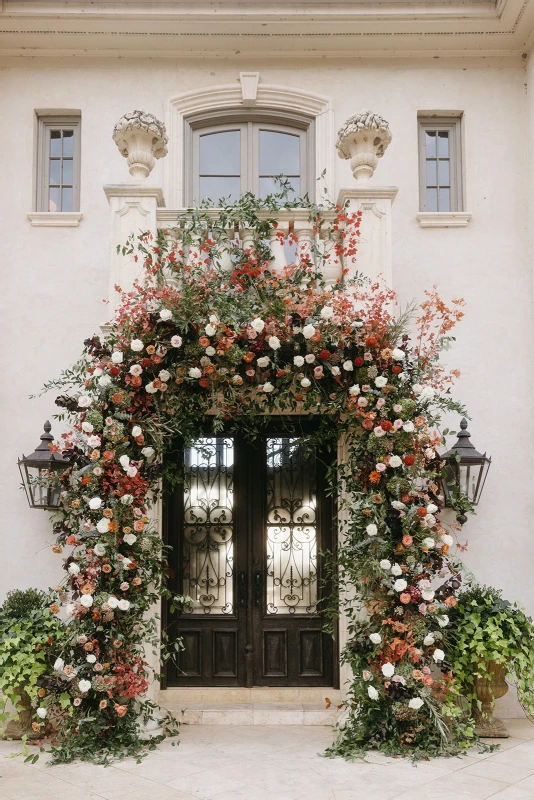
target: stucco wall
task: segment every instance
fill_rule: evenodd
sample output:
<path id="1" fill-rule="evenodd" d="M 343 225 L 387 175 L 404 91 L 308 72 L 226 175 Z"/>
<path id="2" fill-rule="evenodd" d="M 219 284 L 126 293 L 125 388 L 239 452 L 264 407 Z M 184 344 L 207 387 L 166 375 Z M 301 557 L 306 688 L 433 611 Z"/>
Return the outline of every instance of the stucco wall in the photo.
<path id="1" fill-rule="evenodd" d="M 1 63 L 0 84 L 4 100 L 0 133 L 0 172 L 3 180 L 2 223 L 2 457 L 0 467 L 3 507 L 3 533 L 0 539 L 0 596 L 13 587 L 54 585 L 61 577 L 60 558 L 51 553 L 52 536 L 45 513 L 29 510 L 19 484 L 16 457 L 35 448 L 43 421 L 54 413 L 53 394 L 31 401 L 27 397 L 76 358 L 83 340 L 106 319 L 105 299 L 108 286 L 109 211 L 102 185 L 127 180 L 127 168 L 110 137 L 114 122 L 126 111 L 141 107 L 163 119 L 166 99 L 191 88 L 236 82 L 240 70 L 260 70 L 260 80 L 315 91 L 332 98 L 336 129 L 355 111 L 368 106 L 389 120 L 394 138 L 374 177 L 374 183 L 400 187 L 393 215 L 393 275 L 402 305 L 437 282 L 444 297 L 464 296 L 468 307 L 449 361 L 463 372 L 455 394 L 467 404 L 474 419 L 470 427 L 475 443 L 494 457 L 479 513 L 464 528 L 470 547 L 464 559 L 480 580 L 503 588 L 508 598 L 519 600 L 534 612 L 532 493 L 531 488 L 533 432 L 531 347 L 532 337 L 531 260 L 528 231 L 529 202 L 532 189 L 528 163 L 526 71 L 521 61 L 462 60 L 358 61 L 337 62 L 318 60 L 273 66 L 260 63 L 101 60 L 15 59 Z M 25 214 L 31 210 L 34 161 L 34 112 L 36 108 L 74 108 L 82 112 L 81 225 L 77 228 L 32 228 Z M 417 110 L 464 110 L 466 210 L 474 212 L 469 227 L 461 229 L 420 229 L 418 222 Z M 334 196 L 339 188 L 354 185 L 347 162 L 336 160 Z M 162 183 L 163 165 L 160 161 L 151 176 L 153 182 Z"/>

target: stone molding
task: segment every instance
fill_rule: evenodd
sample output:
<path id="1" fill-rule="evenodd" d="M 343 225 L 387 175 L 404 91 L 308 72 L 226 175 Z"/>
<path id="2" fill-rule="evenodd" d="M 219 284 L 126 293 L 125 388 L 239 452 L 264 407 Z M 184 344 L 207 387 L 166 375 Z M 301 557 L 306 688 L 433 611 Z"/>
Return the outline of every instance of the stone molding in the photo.
<path id="1" fill-rule="evenodd" d="M 440 228 L 451 227 L 455 228 L 462 227 L 466 227 L 469 223 L 472 217 L 472 212 L 421 212 L 415 216 L 419 222 L 421 228 Z"/>
<path id="2" fill-rule="evenodd" d="M 112 136 L 122 156 L 127 159 L 130 174 L 137 180 L 145 180 L 154 168 L 155 160 L 166 156 L 168 138 L 166 134 L 165 125 L 153 115 L 147 112 L 139 110 L 134 110 L 123 115 L 115 125 Z"/>
<path id="3" fill-rule="evenodd" d="M 26 217 L 30 220 L 32 226 L 37 227 L 77 227 L 84 216 L 81 212 L 29 212 Z"/>

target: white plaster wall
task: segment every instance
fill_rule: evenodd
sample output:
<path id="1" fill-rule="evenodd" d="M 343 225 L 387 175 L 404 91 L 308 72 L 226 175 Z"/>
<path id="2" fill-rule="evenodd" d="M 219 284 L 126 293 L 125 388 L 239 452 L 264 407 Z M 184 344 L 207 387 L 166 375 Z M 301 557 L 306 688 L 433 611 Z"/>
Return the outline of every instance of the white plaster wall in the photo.
<path id="1" fill-rule="evenodd" d="M 478 515 L 464 529 L 470 548 L 464 559 L 481 580 L 504 588 L 507 598 L 520 600 L 534 612 L 534 583 L 531 578 L 534 549 L 531 479 L 534 436 L 532 416 L 532 295 L 528 213 L 533 187 L 528 165 L 526 72 L 521 60 L 477 60 L 329 61 L 314 59 L 273 66 L 259 62 L 205 61 L 196 63 L 167 60 L 27 59 L 0 62 L 0 90 L 4 99 L 0 139 L 2 266 L 2 453 L 0 475 L 3 509 L 0 542 L 0 597 L 10 588 L 53 585 L 61 576 L 60 557 L 51 554 L 52 535 L 44 512 L 30 511 L 19 487 L 16 457 L 36 446 L 43 421 L 54 412 L 53 394 L 31 401 L 27 397 L 77 357 L 82 343 L 107 316 L 101 301 L 107 294 L 109 209 L 101 186 L 126 180 L 127 168 L 110 137 L 114 122 L 126 111 L 141 107 L 162 118 L 167 98 L 196 87 L 237 81 L 239 70 L 260 70 L 262 81 L 319 92 L 332 98 L 337 129 L 353 111 L 367 106 L 389 119 L 394 140 L 379 166 L 373 182 L 401 188 L 393 209 L 393 281 L 403 304 L 437 282 L 445 297 L 462 295 L 467 301 L 466 318 L 458 330 L 458 341 L 449 361 L 464 373 L 455 394 L 466 402 L 474 419 L 470 427 L 476 445 L 492 454 L 493 463 Z M 34 108 L 81 108 L 82 124 L 81 225 L 77 228 L 32 228 L 25 214 L 32 209 L 32 181 L 34 150 Z M 418 207 L 417 110 L 464 110 L 466 209 L 474 213 L 466 229 L 420 229 L 416 219 Z M 353 184 L 348 163 L 337 160 L 334 191 Z M 162 162 L 152 172 L 153 182 L 162 182 Z"/>

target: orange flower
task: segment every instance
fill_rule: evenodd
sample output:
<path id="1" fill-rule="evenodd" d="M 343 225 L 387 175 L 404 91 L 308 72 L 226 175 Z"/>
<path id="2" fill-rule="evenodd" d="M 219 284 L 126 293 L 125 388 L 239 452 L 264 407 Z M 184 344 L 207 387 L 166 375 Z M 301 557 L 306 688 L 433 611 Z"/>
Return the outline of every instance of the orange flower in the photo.
<path id="1" fill-rule="evenodd" d="M 405 534 L 402 539 L 402 542 L 405 547 L 410 547 L 413 543 L 413 538 L 410 534 Z"/>
<path id="2" fill-rule="evenodd" d="M 81 480 L 82 485 L 86 485 L 90 483 L 91 481 L 91 477 L 89 476 L 84 476 Z"/>
<path id="3" fill-rule="evenodd" d="M 428 605 L 428 612 L 431 613 L 435 613 L 437 609 L 435 604 L 432 603 Z"/>
<path id="4" fill-rule="evenodd" d="M 451 608 L 455 607 L 457 603 L 457 599 L 453 596 L 450 596 L 446 598 L 444 602 L 447 607 Z"/>
<path id="5" fill-rule="evenodd" d="M 155 349 L 154 345 L 148 345 L 146 349 L 146 351 L 148 355 L 152 355 L 155 353 Z"/>
<path id="6" fill-rule="evenodd" d="M 77 537 L 72 534 L 68 536 L 66 540 L 66 544 L 71 545 L 76 545 L 79 543 Z"/>
<path id="7" fill-rule="evenodd" d="M 442 554 L 445 555 L 447 555 L 449 551 L 449 545 L 445 544 L 443 544 L 440 549 Z"/>
<path id="8" fill-rule="evenodd" d="M 373 420 L 369 419 L 364 419 L 362 422 L 362 426 L 367 430 L 371 430 L 374 426 Z"/>
<path id="9" fill-rule="evenodd" d="M 94 588 L 91 583 L 86 583 L 81 586 L 80 591 L 83 594 L 92 594 L 94 590 Z"/>
<path id="10" fill-rule="evenodd" d="M 419 507 L 416 512 L 417 515 L 422 518 L 423 516 L 424 518 L 427 514 L 427 512 L 425 508 L 423 507 Z"/>
<path id="11" fill-rule="evenodd" d="M 432 686 L 434 682 L 433 678 L 429 675 L 424 675 L 422 679 L 423 684 L 426 686 Z"/>
<path id="12" fill-rule="evenodd" d="M 142 384 L 142 378 L 139 376 L 133 376 L 131 379 L 131 385 L 134 387 L 140 387 Z"/>
<path id="13" fill-rule="evenodd" d="M 254 353 L 249 351 L 250 352 L 246 353 L 243 357 L 243 360 L 249 363 L 253 361 L 255 357 L 255 355 Z"/>
<path id="14" fill-rule="evenodd" d="M 107 700 L 104 699 L 99 702 L 99 707 L 101 710 L 106 708 L 107 706 Z"/>
<path id="15" fill-rule="evenodd" d="M 120 403 L 123 401 L 124 395 L 120 392 L 115 392 L 111 397 L 112 402 L 116 404 Z"/>
<path id="16" fill-rule="evenodd" d="M 156 378 L 152 381 L 154 388 L 161 388 L 162 382 L 159 378 Z"/>
<path id="17" fill-rule="evenodd" d="M 377 471 L 372 471 L 369 476 L 369 479 L 371 483 L 378 483 L 380 480 L 380 473 Z"/>
<path id="18" fill-rule="evenodd" d="M 137 586 L 139 586 L 142 582 L 141 578 L 139 577 L 134 577 L 132 581 L 132 585 Z"/>
<path id="19" fill-rule="evenodd" d="M 118 532 L 119 528 L 119 524 L 117 521 L 111 520 L 109 524 L 109 526 L 108 530 L 111 532 Z"/>
<path id="20" fill-rule="evenodd" d="M 114 704 L 114 709 L 119 717 L 124 717 L 127 712 L 128 709 L 126 705 L 122 705 Z"/>
<path id="21" fill-rule="evenodd" d="M 111 572 L 112 571 L 112 567 L 108 564 L 103 564 L 101 568 L 103 572 L 107 574 Z"/>
<path id="22" fill-rule="evenodd" d="M 408 604 L 411 600 L 411 596 L 409 593 L 405 592 L 400 594 L 400 599 L 401 603 L 406 604 Z"/>
<path id="23" fill-rule="evenodd" d="M 40 688 L 38 691 L 38 696 L 42 698 L 43 697 L 46 695 L 46 691 L 44 688 Z"/>
<path id="24" fill-rule="evenodd" d="M 32 722 L 32 727 L 33 731 L 38 732 L 40 731 L 40 724 L 36 722 Z"/>
<path id="25" fill-rule="evenodd" d="M 412 677 L 417 680 L 422 680 L 423 678 L 423 674 L 420 670 L 416 669 L 412 671 Z"/>
<path id="26" fill-rule="evenodd" d="M 115 454 L 114 451 L 109 450 L 105 450 L 103 454 L 103 456 L 104 460 L 109 461 L 113 460 Z"/>
<path id="27" fill-rule="evenodd" d="M 103 516 L 109 519 L 111 519 L 113 516 L 113 510 L 110 508 L 105 508 L 103 511 Z"/>
<path id="28" fill-rule="evenodd" d="M 144 526 L 144 522 L 141 520 L 136 520 L 133 527 L 136 532 L 140 532 L 143 530 Z"/>
<path id="29" fill-rule="evenodd" d="M 204 336 L 200 337 L 199 342 L 200 346 L 201 346 L 205 348 L 209 346 L 210 346 L 210 340 L 207 336 Z"/>
<path id="30" fill-rule="evenodd" d="M 100 457 L 100 452 L 98 449 L 94 449 L 91 453 L 90 458 L 93 460 L 98 460 Z"/>
<path id="31" fill-rule="evenodd" d="M 414 423 L 417 428 L 421 428 L 425 425 L 426 421 L 426 418 L 422 416 L 417 416 L 415 419 Z"/>
<path id="32" fill-rule="evenodd" d="M 50 606 L 50 611 L 54 614 L 58 614 L 60 610 L 60 609 L 59 605 L 55 602 L 53 602 Z"/>
<path id="33" fill-rule="evenodd" d="M 58 544 L 52 546 L 52 551 L 57 554 L 59 554 L 63 551 L 62 550 L 61 546 L 57 545 Z"/>

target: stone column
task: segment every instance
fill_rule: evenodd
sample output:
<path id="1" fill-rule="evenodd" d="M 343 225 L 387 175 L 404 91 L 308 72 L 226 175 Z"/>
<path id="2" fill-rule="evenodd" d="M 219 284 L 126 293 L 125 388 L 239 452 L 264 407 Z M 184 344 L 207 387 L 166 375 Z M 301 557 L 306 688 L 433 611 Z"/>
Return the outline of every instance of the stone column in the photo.
<path id="1" fill-rule="evenodd" d="M 392 204 L 398 191 L 397 187 L 376 185 L 370 182 L 378 163 L 378 159 L 383 156 L 392 138 L 388 123 L 380 116 L 368 111 L 362 111 L 348 119 L 339 131 L 336 147 L 340 158 L 349 160 L 356 186 L 340 190 L 337 204 L 347 209 L 349 213 L 362 212 L 361 233 L 357 256 L 344 265 L 349 271 L 348 277 L 354 276 L 356 272 L 362 273 L 374 282 L 380 275 L 388 286 L 392 287 L 392 261 L 391 226 Z"/>

